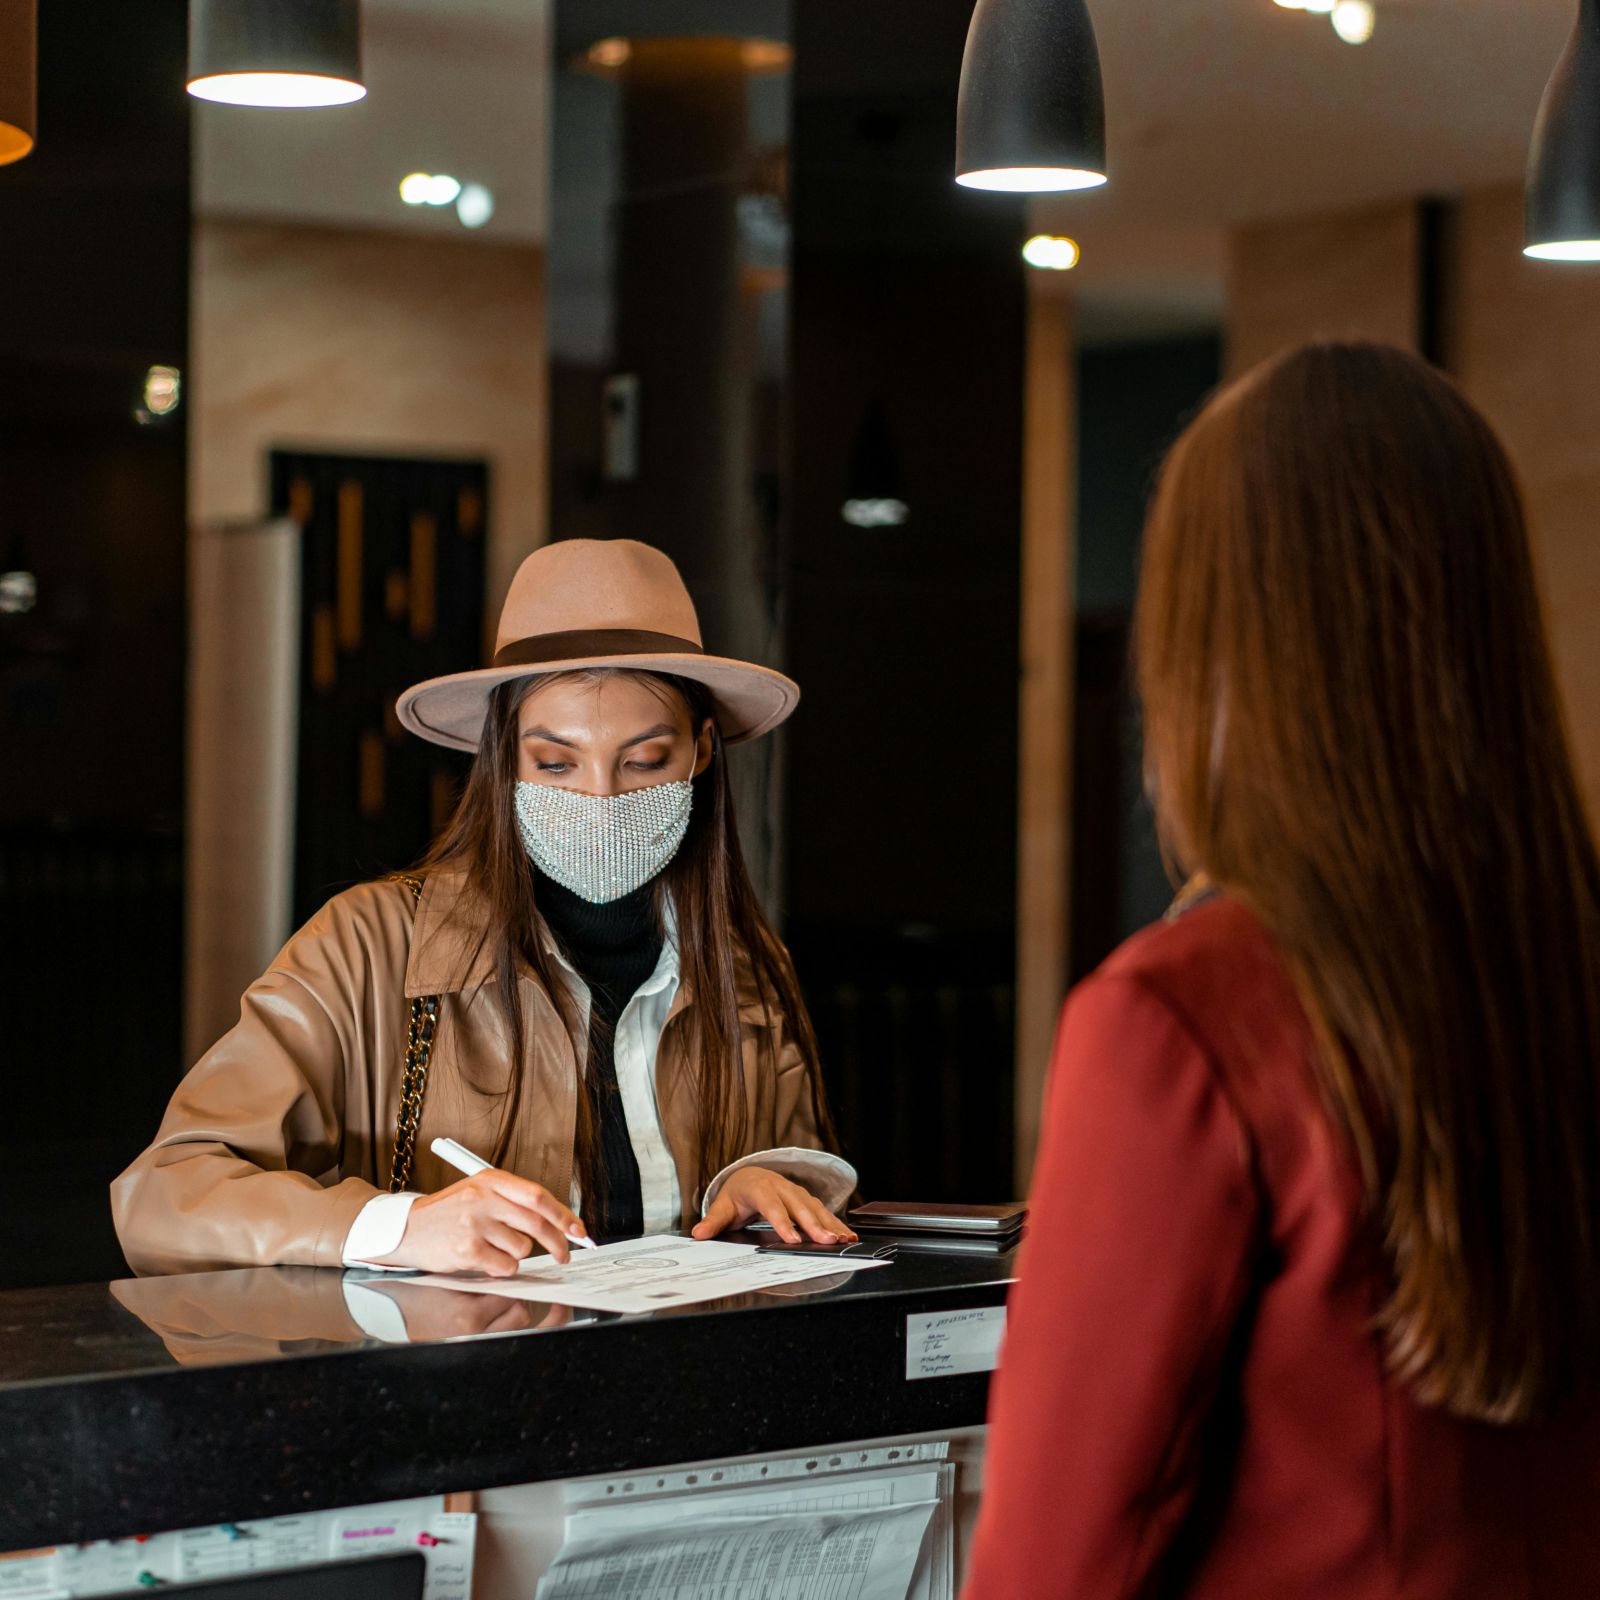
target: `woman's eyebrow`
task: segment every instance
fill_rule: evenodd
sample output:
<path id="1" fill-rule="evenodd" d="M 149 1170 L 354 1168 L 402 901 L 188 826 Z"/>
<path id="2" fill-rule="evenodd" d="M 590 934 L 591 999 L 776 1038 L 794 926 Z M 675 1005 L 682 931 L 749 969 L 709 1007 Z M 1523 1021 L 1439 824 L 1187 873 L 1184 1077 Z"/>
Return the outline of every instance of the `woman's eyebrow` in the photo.
<path id="1" fill-rule="evenodd" d="M 521 738 L 535 737 L 574 750 L 581 747 L 574 741 L 557 735 L 542 726 L 535 725 L 522 730 Z"/>
<path id="2" fill-rule="evenodd" d="M 675 735 L 679 730 L 670 724 L 660 723 L 624 742 L 619 748 L 627 749 L 654 738 Z"/>

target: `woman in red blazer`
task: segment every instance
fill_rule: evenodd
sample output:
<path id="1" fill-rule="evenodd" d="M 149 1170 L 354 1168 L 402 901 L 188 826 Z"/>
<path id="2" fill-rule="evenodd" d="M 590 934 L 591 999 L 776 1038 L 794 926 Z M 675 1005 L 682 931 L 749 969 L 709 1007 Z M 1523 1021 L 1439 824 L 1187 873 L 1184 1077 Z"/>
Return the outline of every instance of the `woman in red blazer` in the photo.
<path id="1" fill-rule="evenodd" d="M 1444 377 L 1397 349 L 1313 346 L 1256 371 L 1212 401 L 1168 458 L 1147 527 L 1136 629 L 1149 784 L 1168 852 L 1203 884 L 1165 923 L 1131 940 L 1069 998 L 1057 1043 L 1022 1267 L 993 1398 L 985 1488 L 966 1600 L 1179 1596 L 1225 1600 L 1566 1600 L 1600 1593 L 1600 871 L 1563 732 L 1516 485 L 1494 434 Z"/>

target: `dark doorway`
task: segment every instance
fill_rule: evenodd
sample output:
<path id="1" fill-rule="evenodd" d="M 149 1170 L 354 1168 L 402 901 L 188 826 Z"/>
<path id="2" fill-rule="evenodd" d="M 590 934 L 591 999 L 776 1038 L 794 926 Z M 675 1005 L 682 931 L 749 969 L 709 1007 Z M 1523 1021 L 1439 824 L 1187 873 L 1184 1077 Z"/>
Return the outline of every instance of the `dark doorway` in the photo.
<path id="1" fill-rule="evenodd" d="M 404 867 L 419 857 L 453 808 L 471 758 L 425 742 L 402 730 L 393 710 L 396 698 L 411 682 L 479 664 L 484 646 L 484 531 L 487 525 L 488 473 L 484 462 L 345 456 L 279 451 L 271 459 L 271 506 L 302 526 L 302 635 L 295 850 L 295 920 L 302 923 L 332 895 L 364 879 Z"/>

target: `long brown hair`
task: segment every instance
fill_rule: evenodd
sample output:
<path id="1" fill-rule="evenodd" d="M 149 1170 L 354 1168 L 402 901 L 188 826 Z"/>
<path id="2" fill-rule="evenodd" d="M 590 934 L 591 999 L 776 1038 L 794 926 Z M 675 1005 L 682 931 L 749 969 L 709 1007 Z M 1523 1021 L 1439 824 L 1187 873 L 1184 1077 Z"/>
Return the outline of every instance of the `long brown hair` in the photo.
<path id="1" fill-rule="evenodd" d="M 688 833 L 675 857 L 656 881 L 656 916 L 662 926 L 668 897 L 675 917 L 681 980 L 693 998 L 684 1018 L 691 1032 L 688 1053 L 700 1110 L 695 1164 L 702 1187 L 726 1164 L 747 1152 L 750 1132 L 741 1054 L 741 966 L 747 973 L 767 1020 L 761 1048 L 774 1053 L 776 1031 L 796 1047 L 804 1065 L 818 1134 L 829 1148 L 837 1148 L 820 1072 L 815 1034 L 790 957 L 765 916 L 750 880 L 739 843 L 726 759 L 709 694 L 694 681 L 661 674 L 627 671 L 663 697 L 680 701 L 696 730 L 709 718 L 714 729 L 712 760 L 696 779 Z M 503 683 L 492 692 L 483 735 L 461 802 L 417 871 L 465 870 L 486 912 L 470 960 L 487 947 L 494 959 L 494 997 L 508 1022 L 511 1062 L 464 1065 L 474 1087 L 502 1101 L 493 1161 L 503 1160 L 512 1140 L 521 1099 L 526 1040 L 517 982 L 524 972 L 536 977 L 572 1031 L 576 1007 L 548 950 L 548 930 L 537 904 L 533 869 L 517 828 L 513 796 L 518 773 L 518 707 L 534 686 L 560 675 L 550 674 Z M 585 1196 L 605 1193 L 590 1096 L 579 1092 L 574 1166 Z M 619 668 L 577 674 L 594 680 Z"/>
<path id="2" fill-rule="evenodd" d="M 1282 949 L 1311 1019 L 1322 1093 L 1361 1166 L 1392 1270 L 1392 1292 L 1380 1316 L 1394 1373 L 1424 1402 L 1487 1421 L 1526 1420 L 1592 1384 L 1600 1367 L 1600 872 L 1566 738 L 1544 632 L 1520 496 L 1506 455 L 1490 428 L 1450 382 L 1414 356 L 1378 345 L 1312 345 L 1257 369 L 1212 400 L 1171 450 L 1148 518 L 1135 630 L 1149 781 L 1168 852 L 1253 907 Z"/>

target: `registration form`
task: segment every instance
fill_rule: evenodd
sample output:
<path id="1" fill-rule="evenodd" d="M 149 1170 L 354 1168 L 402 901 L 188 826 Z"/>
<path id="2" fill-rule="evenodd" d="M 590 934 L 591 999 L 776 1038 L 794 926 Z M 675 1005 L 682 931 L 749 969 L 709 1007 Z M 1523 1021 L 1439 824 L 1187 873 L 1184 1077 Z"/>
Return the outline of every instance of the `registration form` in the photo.
<path id="1" fill-rule="evenodd" d="M 425 1285 L 619 1313 L 639 1313 L 676 1307 L 849 1272 L 882 1268 L 890 1263 L 874 1258 L 761 1253 L 756 1246 L 656 1235 L 573 1252 L 571 1261 L 562 1266 L 544 1256 L 525 1259 L 515 1277 L 496 1278 L 475 1274 L 425 1274 L 408 1281 Z"/>

